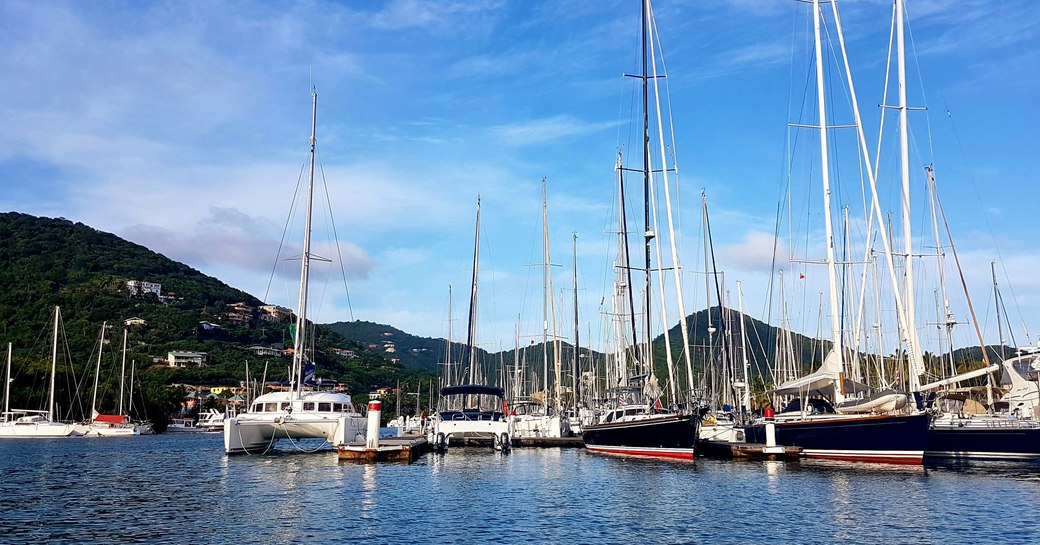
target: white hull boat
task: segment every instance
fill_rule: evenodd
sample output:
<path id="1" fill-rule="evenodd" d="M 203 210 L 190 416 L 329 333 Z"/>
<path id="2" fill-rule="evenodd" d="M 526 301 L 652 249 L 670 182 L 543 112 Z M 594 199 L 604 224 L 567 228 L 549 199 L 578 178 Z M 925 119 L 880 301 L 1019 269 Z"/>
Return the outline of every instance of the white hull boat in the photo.
<path id="1" fill-rule="evenodd" d="M 0 423 L 0 438 L 26 438 L 35 437 L 39 438 L 58 437 L 66 437 L 80 435 L 76 429 L 75 425 L 49 421 L 44 414 L 27 414 Z M 9 412 L 7 416 L 13 417 L 24 412 Z"/>
<path id="2" fill-rule="evenodd" d="M 250 411 L 224 421 L 224 445 L 226 454 L 261 454 L 273 449 L 278 440 L 322 439 L 334 447 L 345 445 L 359 437 L 364 438 L 368 420 L 354 409 L 349 395 L 331 392 L 304 391 L 293 399 L 290 392 L 275 392 L 262 395 L 255 400 Z"/>
<path id="3" fill-rule="evenodd" d="M 314 363 L 308 354 L 311 343 L 308 332 L 312 325 L 308 319 L 308 292 L 310 261 L 319 258 L 311 253 L 311 229 L 316 153 L 316 120 L 317 94 L 312 91 L 312 127 L 310 141 L 310 164 L 305 205 L 306 211 L 300 281 L 300 295 L 296 313 L 293 358 L 288 391 L 266 393 L 256 398 L 245 413 L 223 420 L 224 449 L 226 454 L 262 454 L 272 449 L 279 440 L 288 439 L 299 450 L 315 450 L 295 445 L 295 441 L 303 439 L 320 439 L 334 447 L 344 446 L 358 437 L 365 438 L 368 420 L 356 410 L 348 394 L 306 388 L 314 374 Z"/>

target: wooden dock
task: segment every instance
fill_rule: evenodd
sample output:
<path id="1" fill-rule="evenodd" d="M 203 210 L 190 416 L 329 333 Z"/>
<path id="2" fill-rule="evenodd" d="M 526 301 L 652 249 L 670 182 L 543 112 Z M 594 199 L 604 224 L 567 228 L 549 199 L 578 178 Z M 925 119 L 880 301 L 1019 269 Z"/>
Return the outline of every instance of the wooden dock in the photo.
<path id="1" fill-rule="evenodd" d="M 574 437 L 558 437 L 560 438 L 546 437 L 512 438 L 512 445 L 515 447 L 521 447 L 550 448 L 554 447 L 565 448 L 580 448 L 584 447 L 584 442 L 579 435 Z"/>
<path id="2" fill-rule="evenodd" d="M 406 436 L 402 437 L 380 438 L 378 447 L 374 449 L 366 448 L 365 440 L 355 441 L 347 445 L 338 448 L 339 460 L 344 461 L 367 463 L 378 462 L 398 462 L 408 464 L 415 462 L 422 455 L 430 451 L 431 446 L 424 436 Z"/>
<path id="3" fill-rule="evenodd" d="M 770 461 L 779 461 L 794 462 L 799 461 L 802 449 L 798 447 L 785 446 L 767 447 L 763 444 L 757 443 L 743 443 L 707 440 L 698 442 L 696 448 L 699 455 L 711 458 L 727 460 Z"/>

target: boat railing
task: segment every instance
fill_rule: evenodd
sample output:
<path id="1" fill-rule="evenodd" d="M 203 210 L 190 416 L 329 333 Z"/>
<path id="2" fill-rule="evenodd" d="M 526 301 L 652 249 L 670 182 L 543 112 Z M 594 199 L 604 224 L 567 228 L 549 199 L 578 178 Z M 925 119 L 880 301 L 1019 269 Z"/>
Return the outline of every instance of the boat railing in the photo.
<path id="1" fill-rule="evenodd" d="M 503 418 L 503 413 L 497 412 L 476 411 L 465 410 L 461 411 L 447 411 L 441 412 L 441 419 L 447 421 L 497 421 Z"/>

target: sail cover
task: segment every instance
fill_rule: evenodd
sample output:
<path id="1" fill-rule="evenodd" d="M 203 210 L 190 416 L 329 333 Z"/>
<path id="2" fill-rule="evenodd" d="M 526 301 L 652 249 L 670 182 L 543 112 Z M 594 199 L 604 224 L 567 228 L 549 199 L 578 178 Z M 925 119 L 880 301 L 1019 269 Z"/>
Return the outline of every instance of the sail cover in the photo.
<path id="1" fill-rule="evenodd" d="M 814 394 L 828 396 L 832 396 L 842 369 L 842 364 L 840 355 L 832 349 L 827 355 L 819 369 L 808 375 L 788 381 L 778 386 L 773 392 L 779 395 L 801 395 Z M 848 394 L 865 391 L 869 388 L 864 384 L 847 379 L 844 382 L 844 392 Z"/>

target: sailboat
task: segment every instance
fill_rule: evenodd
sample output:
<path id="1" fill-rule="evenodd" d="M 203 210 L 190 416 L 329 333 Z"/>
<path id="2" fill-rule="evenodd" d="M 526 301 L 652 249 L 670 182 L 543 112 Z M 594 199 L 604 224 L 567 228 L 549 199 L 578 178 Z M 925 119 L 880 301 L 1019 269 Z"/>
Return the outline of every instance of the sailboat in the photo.
<path id="1" fill-rule="evenodd" d="M 834 460 L 918 465 L 923 463 L 926 433 L 929 417 L 924 412 L 870 412 L 869 398 L 861 398 L 850 404 L 845 402 L 855 394 L 866 392 L 866 385 L 846 377 L 846 368 L 855 368 L 855 345 L 849 346 L 842 331 L 834 231 L 831 218 L 831 196 L 828 133 L 837 126 L 828 126 L 821 32 L 823 14 L 820 0 L 813 0 L 811 6 L 813 15 L 818 125 L 820 148 L 820 170 L 826 238 L 826 259 L 831 345 L 819 368 L 811 374 L 781 383 L 773 392 L 774 396 L 794 398 L 774 417 L 768 414 L 744 430 L 748 442 L 766 443 L 766 427 L 775 423 L 777 445 L 801 447 L 803 456 Z M 910 380 L 913 384 L 923 371 L 911 319 L 904 311 L 904 300 L 899 289 L 894 289 L 897 315 L 910 360 Z M 861 157 L 867 157 L 855 91 L 848 65 L 836 3 L 832 1 L 833 22 L 846 69 L 847 85 Z M 862 162 L 871 186 L 873 212 L 878 218 L 879 231 L 884 247 L 893 286 L 897 286 L 892 259 L 893 255 L 877 200 L 876 182 L 869 159 Z M 905 407 L 906 393 L 899 393 L 885 401 L 897 406 L 901 397 Z M 907 276 L 912 277 L 908 266 Z"/>
<path id="2" fill-rule="evenodd" d="M 509 451 L 511 447 L 512 427 L 505 413 L 505 390 L 501 387 L 486 384 L 477 359 L 475 340 L 476 328 L 479 262 L 480 201 L 478 197 L 476 212 L 476 223 L 467 342 L 465 358 L 466 367 L 457 385 L 450 366 L 446 368 L 439 394 L 437 412 L 431 416 L 427 429 L 427 439 L 439 451 L 444 452 L 454 440 L 461 443 L 471 439 L 490 443 L 495 450 Z"/>
<path id="3" fill-rule="evenodd" d="M 223 429 L 225 454 L 262 454 L 272 449 L 279 440 L 322 439 L 334 446 L 344 445 L 365 434 L 367 420 L 354 407 L 350 395 L 336 391 L 322 391 L 307 387 L 313 377 L 314 367 L 307 354 L 309 341 L 307 316 L 310 261 L 316 258 L 311 252 L 311 217 L 313 201 L 315 168 L 317 92 L 312 90 L 312 110 L 307 198 L 298 308 L 296 314 L 293 361 L 288 391 L 275 391 L 258 396 L 245 411 L 232 418 L 225 419 Z"/>
<path id="4" fill-rule="evenodd" d="M 55 394 L 59 324 L 61 320 L 60 308 L 55 306 L 54 327 L 50 386 L 47 410 L 10 409 L 10 375 L 12 355 L 12 348 L 10 342 L 8 346 L 4 396 L 5 401 L 4 410 L 0 424 L 0 438 L 35 438 L 64 437 L 80 435 L 74 424 L 55 422 Z"/>
<path id="5" fill-rule="evenodd" d="M 91 411 L 91 419 L 77 428 L 83 435 L 89 437 L 123 437 L 141 435 L 142 431 L 141 427 L 133 423 L 123 409 L 127 331 L 123 330 L 122 353 L 122 366 L 120 378 L 120 389 L 117 414 L 100 414 L 97 409 L 97 399 L 103 347 L 105 343 L 105 332 L 107 328 L 107 321 L 102 326 L 96 369 Z"/>
<path id="6" fill-rule="evenodd" d="M 644 192 L 644 262 L 640 264 L 630 263 L 624 201 L 624 182 L 626 169 L 622 166 L 620 152 L 617 165 L 620 227 L 616 285 L 624 292 L 620 298 L 626 301 L 632 327 L 632 341 L 636 342 L 636 310 L 632 293 L 631 270 L 641 270 L 645 280 L 642 307 L 644 324 L 642 345 L 618 349 L 615 363 L 617 382 L 609 388 L 607 394 L 610 404 L 599 421 L 581 426 L 581 434 L 587 450 L 594 453 L 632 457 L 693 461 L 701 416 L 692 411 L 689 403 L 679 403 L 676 381 L 672 378 L 671 348 L 665 328 L 665 348 L 674 408 L 666 408 L 661 401 L 662 393 L 655 372 L 652 327 L 655 315 L 651 301 L 654 290 L 653 274 L 664 266 L 651 264 L 657 229 L 657 215 L 651 215 L 655 171 L 662 174 L 669 233 L 673 235 L 668 173 L 675 169 L 651 167 L 651 141 L 649 129 L 649 94 L 652 80 L 657 112 L 658 141 L 662 150 L 661 162 L 665 162 L 661 113 L 659 105 L 657 63 L 647 59 L 657 54 L 656 29 L 649 0 L 642 1 L 641 16 L 642 70 L 640 77 L 642 86 L 642 166 L 641 170 Z M 670 236 L 675 286 L 680 316 L 686 315 L 682 300 L 682 289 L 674 236 Z M 684 347 L 689 347 L 689 342 L 685 320 L 680 319 Z M 692 385 L 692 369 L 689 363 L 689 350 L 683 349 L 687 364 L 688 384 Z M 659 297 L 664 298 L 663 278 L 657 284 Z M 623 326 L 615 327 L 620 342 Z M 629 370 L 628 360 L 633 360 L 636 369 Z M 663 318 L 666 314 L 663 306 L 659 309 Z M 660 245 L 656 252 L 660 263 Z"/>
<path id="7" fill-rule="evenodd" d="M 549 243 L 546 180 L 542 179 L 542 239 L 543 253 L 542 276 L 543 299 L 542 334 L 542 386 L 539 400 L 524 395 L 511 399 L 509 419 L 513 429 L 513 437 L 517 439 L 539 438 L 543 437 L 558 438 L 572 436 L 568 418 L 562 414 L 560 344 L 556 331 L 556 314 L 555 301 L 551 296 L 553 291 Z M 550 390 L 550 360 L 549 347 L 550 327 L 552 331 L 552 354 L 553 386 Z M 526 385 L 528 381 L 519 375 L 516 386 Z M 518 366 L 518 374 L 522 369 Z"/>

